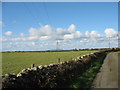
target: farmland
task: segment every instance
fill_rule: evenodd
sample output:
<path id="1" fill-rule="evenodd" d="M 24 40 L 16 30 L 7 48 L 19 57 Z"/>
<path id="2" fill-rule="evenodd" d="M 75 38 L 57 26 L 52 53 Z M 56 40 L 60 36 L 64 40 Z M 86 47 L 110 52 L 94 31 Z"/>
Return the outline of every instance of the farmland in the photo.
<path id="1" fill-rule="evenodd" d="M 119 50 L 118 55 L 120 58 L 120 52 Z"/>
<path id="2" fill-rule="evenodd" d="M 58 58 L 60 58 L 61 62 L 65 61 L 70 60 L 73 58 L 76 58 L 78 56 L 90 53 L 95 51 L 95 50 L 93 51 L 76 51 L 60 52 L 6 52 L 2 53 L 2 71 L 3 71 L 2 73 L 3 75 L 7 73 L 13 73 L 17 74 L 19 72 L 23 69 L 26 68 L 28 68 L 32 65 L 30 64 L 35 64 L 35 66 L 42 65 L 47 65 L 55 63 L 58 63 Z"/>

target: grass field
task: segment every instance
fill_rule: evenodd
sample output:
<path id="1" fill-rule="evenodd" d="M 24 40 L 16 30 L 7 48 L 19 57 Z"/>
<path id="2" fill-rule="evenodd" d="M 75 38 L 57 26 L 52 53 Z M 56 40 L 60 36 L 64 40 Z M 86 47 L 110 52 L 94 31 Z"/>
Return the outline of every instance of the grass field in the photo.
<path id="1" fill-rule="evenodd" d="M 71 60 L 71 58 L 74 58 L 81 55 L 87 54 L 92 52 L 94 51 L 70 51 L 66 52 L 6 52 L 2 53 L 2 75 L 6 74 L 7 73 L 13 73 L 17 74 L 19 72 L 23 69 L 26 68 L 28 68 L 32 65 L 30 64 L 35 64 L 35 66 L 42 65 L 47 65 L 55 63 L 58 63 L 58 58 L 62 59 L 61 60 L 61 62 L 69 60 Z"/>
<path id="2" fill-rule="evenodd" d="M 118 55 L 120 58 L 120 52 L 119 50 Z"/>

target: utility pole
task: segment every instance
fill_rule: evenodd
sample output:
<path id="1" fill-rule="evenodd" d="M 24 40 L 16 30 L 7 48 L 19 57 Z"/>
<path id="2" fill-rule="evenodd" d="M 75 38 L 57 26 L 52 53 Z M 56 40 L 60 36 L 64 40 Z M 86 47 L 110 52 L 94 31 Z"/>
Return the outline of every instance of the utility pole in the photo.
<path id="1" fill-rule="evenodd" d="M 57 39 L 56 46 L 56 50 L 58 50 L 58 41 Z"/>
<path id="2" fill-rule="evenodd" d="M 110 36 L 109 38 L 109 49 L 110 47 Z"/>

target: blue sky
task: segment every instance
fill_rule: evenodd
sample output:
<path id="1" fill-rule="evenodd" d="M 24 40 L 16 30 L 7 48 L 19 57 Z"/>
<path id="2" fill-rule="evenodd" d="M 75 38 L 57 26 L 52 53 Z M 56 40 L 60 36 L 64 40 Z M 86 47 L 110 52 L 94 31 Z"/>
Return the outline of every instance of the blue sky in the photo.
<path id="1" fill-rule="evenodd" d="M 16 3 L 10 2 L 11 3 L 5 2 L 2 5 L 2 21 L 1 21 L 3 25 L 2 28 L 2 36 L 0 36 L 6 40 L 3 40 L 3 46 L 5 43 L 5 45 L 2 50 L 9 50 L 10 44 L 12 48 L 18 45 L 18 46 L 25 43 L 24 48 L 21 45 L 21 48 L 17 49 L 17 47 L 13 49 L 16 50 L 26 50 L 24 49 L 26 45 L 28 49 L 29 50 L 40 50 L 55 49 L 55 44 L 53 45 L 49 43 L 53 42 L 57 42 L 55 40 L 59 40 L 60 44 L 62 41 L 62 49 L 80 48 L 79 44 L 84 48 L 91 48 L 91 44 L 86 44 L 86 46 L 85 47 L 83 42 L 82 44 L 82 40 L 81 37 L 86 37 L 84 36 L 88 35 L 88 37 L 94 36 L 95 37 L 105 36 L 107 37 L 109 35 L 114 36 L 116 33 L 118 29 L 118 3 L 116 2 L 65 2 L 36 2 L 32 3 L 28 2 L 24 3 L 20 2 Z M 107 47 L 108 45 L 102 42 L 104 44 L 100 46 L 96 45 L 99 44 L 102 40 L 99 43 L 97 39 L 94 46 L 92 46 L 93 48 L 98 47 Z M 65 47 L 64 43 L 65 44 L 68 44 L 68 42 L 72 42 L 79 43 L 76 45 L 73 44 L 69 47 Z M 25 44 L 29 44 L 29 43 L 33 44 L 34 49 L 32 49 Z M 46 48 L 41 47 L 41 49 L 38 44 L 40 43 L 44 46 L 43 42 L 44 43 L 46 44 Z M 91 43 L 89 39 L 83 38 L 90 43 Z M 113 44 L 113 47 L 117 46 L 117 40 L 114 46 Z M 53 39 L 52 35 L 53 36 L 54 36 L 54 41 Z M 55 38 L 60 38 L 60 41 L 59 39 Z M 114 35 L 110 34 L 113 33 Z M 33 38 L 35 39 L 31 39 L 31 38 Z M 46 32 L 47 34 L 44 33 Z"/>

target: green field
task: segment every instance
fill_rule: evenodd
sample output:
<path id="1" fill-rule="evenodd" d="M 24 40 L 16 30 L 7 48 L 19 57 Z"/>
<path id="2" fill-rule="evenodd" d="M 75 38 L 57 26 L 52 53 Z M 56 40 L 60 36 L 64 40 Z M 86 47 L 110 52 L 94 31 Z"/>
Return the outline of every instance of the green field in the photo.
<path id="1" fill-rule="evenodd" d="M 26 68 L 28 68 L 32 65 L 30 64 L 35 64 L 35 66 L 42 65 L 47 65 L 55 63 L 58 63 L 58 58 L 62 59 L 61 60 L 61 62 L 69 60 L 71 60 L 71 59 L 81 55 L 87 54 L 95 51 L 69 51 L 67 52 L 6 52 L 2 53 L 2 75 L 6 74 L 7 73 L 13 73 L 17 74 L 19 72 L 23 69 Z"/>
<path id="2" fill-rule="evenodd" d="M 119 50 L 118 55 L 120 58 L 120 52 Z"/>

